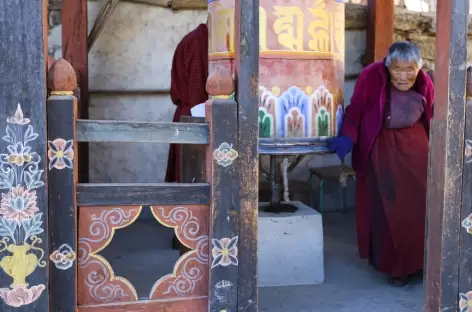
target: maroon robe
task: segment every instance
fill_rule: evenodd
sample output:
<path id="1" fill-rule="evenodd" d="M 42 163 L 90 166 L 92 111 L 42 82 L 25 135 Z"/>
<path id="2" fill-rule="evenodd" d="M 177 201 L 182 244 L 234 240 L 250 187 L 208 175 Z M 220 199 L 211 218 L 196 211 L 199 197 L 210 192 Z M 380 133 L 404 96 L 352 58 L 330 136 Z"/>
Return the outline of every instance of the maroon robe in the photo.
<path id="1" fill-rule="evenodd" d="M 179 122 L 181 116 L 189 116 L 191 108 L 206 101 L 208 97 L 206 90 L 206 83 L 208 75 L 208 29 L 206 24 L 200 24 L 196 29 L 186 35 L 178 45 L 175 51 L 172 65 L 171 76 L 171 88 L 170 93 L 172 101 L 177 107 L 174 115 L 173 122 Z M 180 146 L 176 144 L 170 144 L 167 169 L 165 182 L 180 182 Z"/>
<path id="2" fill-rule="evenodd" d="M 346 108 L 341 134 L 349 136 L 355 144 L 352 155 L 354 168 L 357 174 L 356 189 L 357 231 L 360 257 L 369 258 L 371 263 L 377 270 L 395 277 L 404 277 L 421 269 L 423 265 L 426 202 L 427 160 L 429 125 L 432 114 L 434 93 L 432 81 L 423 71 L 419 72 L 414 89 L 426 98 L 423 117 L 414 126 L 404 129 L 386 129 L 384 122 L 384 110 L 389 94 L 388 90 L 389 78 L 387 68 L 380 62 L 368 66 L 361 74 L 356 85 L 350 105 Z"/>

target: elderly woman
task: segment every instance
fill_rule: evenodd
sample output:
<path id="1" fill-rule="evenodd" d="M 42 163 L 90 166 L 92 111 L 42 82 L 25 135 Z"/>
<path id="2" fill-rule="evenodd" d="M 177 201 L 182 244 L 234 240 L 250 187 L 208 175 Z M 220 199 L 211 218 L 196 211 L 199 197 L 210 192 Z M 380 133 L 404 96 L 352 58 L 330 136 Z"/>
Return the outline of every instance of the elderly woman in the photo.
<path id="1" fill-rule="evenodd" d="M 396 42 L 389 49 L 388 55 L 383 61 L 372 64 L 365 68 L 358 79 L 351 101 L 345 112 L 340 136 L 329 141 L 328 147 L 342 159 L 352 150 L 352 163 L 357 176 L 356 191 L 357 226 L 359 253 L 362 258 L 369 258 L 371 265 L 377 270 L 388 275 L 391 283 L 397 286 L 406 285 L 412 276 L 423 269 L 426 204 L 426 189 L 429 142 L 429 129 L 434 95 L 433 84 L 429 76 L 421 70 L 422 62 L 418 48 L 414 44 L 407 42 Z"/>

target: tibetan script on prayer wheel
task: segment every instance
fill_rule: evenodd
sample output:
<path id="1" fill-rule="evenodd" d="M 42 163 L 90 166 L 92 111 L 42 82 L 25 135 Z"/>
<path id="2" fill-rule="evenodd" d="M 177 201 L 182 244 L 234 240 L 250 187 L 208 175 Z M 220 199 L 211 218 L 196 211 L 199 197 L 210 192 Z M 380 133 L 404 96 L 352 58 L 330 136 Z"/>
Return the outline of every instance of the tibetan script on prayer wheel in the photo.
<path id="1" fill-rule="evenodd" d="M 259 87 L 259 136 L 264 138 L 313 137 L 324 137 L 337 135 L 342 119 L 344 99 L 344 4 L 334 0 L 260 0 L 259 17 L 260 34 Z M 235 0 L 210 0 L 208 5 L 209 15 L 209 72 L 217 65 L 225 66 L 234 73 L 235 29 L 237 28 L 234 11 Z"/>

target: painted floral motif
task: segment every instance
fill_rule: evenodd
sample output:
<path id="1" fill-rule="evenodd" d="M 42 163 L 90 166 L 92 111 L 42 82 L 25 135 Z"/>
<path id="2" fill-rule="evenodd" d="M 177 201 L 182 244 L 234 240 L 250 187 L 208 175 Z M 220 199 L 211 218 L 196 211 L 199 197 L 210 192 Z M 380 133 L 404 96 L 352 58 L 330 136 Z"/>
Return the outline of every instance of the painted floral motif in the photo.
<path id="1" fill-rule="evenodd" d="M 213 156 L 214 160 L 216 160 L 218 164 L 224 167 L 229 167 L 238 156 L 238 152 L 231 147 L 233 146 L 227 143 L 228 142 L 224 142 L 214 151 Z"/>
<path id="2" fill-rule="evenodd" d="M 464 154 L 465 156 L 465 160 L 466 164 L 472 162 L 472 140 L 465 140 L 466 145 L 465 148 Z"/>
<path id="3" fill-rule="evenodd" d="M 287 137 L 305 137 L 304 126 L 305 128 L 305 116 L 301 115 L 298 109 L 291 109 L 290 114 L 286 116 L 287 131 L 286 134 Z"/>
<path id="4" fill-rule="evenodd" d="M 276 108 L 277 98 L 273 93 L 262 86 L 260 86 L 259 89 L 259 137 L 265 138 L 269 138 L 274 136 L 274 118 L 273 114 Z"/>
<path id="5" fill-rule="evenodd" d="M 472 234 L 472 214 L 470 214 L 467 218 L 462 221 L 462 226 L 466 229 L 469 234 Z"/>
<path id="6" fill-rule="evenodd" d="M 233 265 L 238 266 L 238 238 L 237 236 L 233 238 L 223 238 L 219 240 L 217 239 L 212 239 L 213 248 L 212 249 L 212 255 L 213 259 L 212 264 L 212 268 L 219 266 L 227 267 L 225 266 Z"/>
<path id="7" fill-rule="evenodd" d="M 276 113 L 277 119 L 277 129 L 279 137 L 290 137 L 297 136 L 293 131 L 301 132 L 303 137 L 309 133 L 309 124 L 306 119 L 309 115 L 309 105 L 308 98 L 305 93 L 297 87 L 290 87 L 287 91 L 283 92 L 278 100 Z"/>
<path id="8" fill-rule="evenodd" d="M 459 307 L 459 311 L 462 312 L 472 312 L 472 291 L 471 291 L 466 294 L 460 293 L 459 298 L 460 296 Z"/>
<path id="9" fill-rule="evenodd" d="M 269 138 L 273 136 L 273 117 L 272 115 L 268 113 L 266 109 L 262 107 L 260 107 L 258 112 L 259 116 L 259 137 L 264 138 Z"/>
<path id="10" fill-rule="evenodd" d="M 22 186 L 18 185 L 13 187 L 11 191 L 7 193 L 2 193 L 1 198 L 0 215 L 3 215 L 6 220 L 14 220 L 18 223 L 21 223 L 25 220 L 29 219 L 35 215 L 39 210 L 37 206 L 37 197 L 35 191 L 30 192 Z"/>
<path id="11" fill-rule="evenodd" d="M 73 264 L 76 259 L 76 254 L 72 248 L 67 244 L 63 244 L 56 250 L 49 257 L 51 261 L 55 264 L 56 268 L 62 270 L 66 270 L 72 267 Z"/>
<path id="12" fill-rule="evenodd" d="M 0 296 L 7 305 L 17 307 L 29 304 L 38 299 L 45 287 L 43 284 L 30 287 L 26 280 L 28 276 L 34 272 L 37 267 L 45 267 L 44 250 L 39 246 L 43 240 L 36 235 L 44 233 L 42 215 L 39 208 L 35 189 L 43 187 L 44 183 L 41 179 L 43 171 L 39 169 L 41 158 L 36 152 L 32 152 L 29 143 L 35 140 L 38 136 L 29 124 L 31 120 L 25 117 L 19 103 L 13 116 L 7 119 L 6 135 L 1 138 L 7 143 L 7 153 L 0 153 L 0 188 L 1 192 L 0 213 L 0 253 L 5 253 L 0 261 L 0 267 L 13 280 L 9 288 L 0 288 Z"/>
<path id="13" fill-rule="evenodd" d="M 336 121 L 331 121 L 331 116 L 335 116 L 335 107 L 334 96 L 325 86 L 321 85 L 320 87 L 313 92 L 310 96 L 310 102 L 313 107 L 313 111 L 315 115 L 314 119 L 313 130 L 313 135 L 321 137 L 324 136 L 328 136 L 332 133 L 336 131 L 336 129 L 332 129 L 332 124 Z"/>
<path id="14" fill-rule="evenodd" d="M 289 88 L 279 96 L 280 92 L 279 88 L 275 87 L 270 91 L 260 85 L 259 90 L 259 137 L 282 137 L 333 136 L 338 134 L 342 123 L 344 94 L 342 90 L 333 92 L 323 85 L 321 85 L 315 90 L 311 87 L 307 87 L 303 90 L 297 87 L 293 86 Z M 271 124 L 275 131 L 276 133 L 270 131 Z"/>
<path id="15" fill-rule="evenodd" d="M 8 305 L 14 307 L 19 307 L 30 304 L 37 300 L 42 293 L 45 289 L 45 285 L 40 285 L 34 286 L 28 289 L 25 285 L 19 285 L 12 289 L 4 288 L 0 289 L 0 298 Z"/>
<path id="16" fill-rule="evenodd" d="M 52 141 L 48 141 L 48 148 L 49 170 L 53 168 L 60 170 L 66 168 L 73 168 L 74 151 L 73 146 L 73 140 L 66 140 L 59 138 Z"/>
<path id="17" fill-rule="evenodd" d="M 326 111 L 324 107 L 322 107 L 318 113 L 316 115 L 316 126 L 317 124 L 316 131 L 316 135 L 321 137 L 324 136 L 329 136 L 330 124 L 329 115 Z"/>

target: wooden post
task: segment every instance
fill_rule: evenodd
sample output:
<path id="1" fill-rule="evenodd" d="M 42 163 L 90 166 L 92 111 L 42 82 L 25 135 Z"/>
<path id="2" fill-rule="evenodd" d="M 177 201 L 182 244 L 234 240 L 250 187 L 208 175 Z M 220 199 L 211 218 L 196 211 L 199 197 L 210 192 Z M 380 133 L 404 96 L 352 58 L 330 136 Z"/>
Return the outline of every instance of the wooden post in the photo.
<path id="1" fill-rule="evenodd" d="M 75 312 L 77 308 L 77 268 L 76 264 L 77 244 L 77 219 L 75 190 L 77 175 L 76 154 L 75 127 L 77 103 L 77 98 L 73 96 L 73 91 L 77 85 L 77 78 L 73 68 L 65 59 L 60 59 L 52 65 L 48 75 L 48 88 L 52 91 L 47 103 L 48 161 L 49 178 L 48 183 L 49 205 L 50 244 L 51 253 L 50 258 L 51 263 L 50 270 L 50 296 L 51 312 Z"/>
<path id="2" fill-rule="evenodd" d="M 231 73 L 222 68 L 223 73 L 212 73 L 207 82 L 207 93 L 214 98 L 206 102 L 206 111 L 205 115 L 210 128 L 210 142 L 207 147 L 206 158 L 206 177 L 211 186 L 210 250 L 209 299 L 209 312 L 232 311 L 237 311 L 238 269 L 240 252 L 238 252 L 239 238 L 239 194 L 238 175 L 239 171 L 237 131 L 237 103 L 229 99 L 229 95 L 235 91 Z"/>
<path id="3" fill-rule="evenodd" d="M 472 259 L 470 255 L 472 254 L 472 166 L 472 80 L 472 67 L 468 67 L 467 72 L 466 98 L 467 97 L 465 112 L 465 135 L 464 158 L 462 193 L 462 207 L 461 216 L 462 220 L 461 225 L 462 225 L 459 244 L 460 248 L 459 269 L 459 311 L 464 311 L 465 307 L 469 307 L 469 301 L 472 296 L 472 282 L 470 279 L 472 272 Z"/>
<path id="4" fill-rule="evenodd" d="M 382 60 L 387 55 L 388 49 L 393 42 L 393 35 L 394 27 L 393 29 L 394 17 L 394 0 L 368 0 L 368 14 L 367 37 L 367 60 L 368 64 Z"/>
<path id="5" fill-rule="evenodd" d="M 47 1 L 40 0 L 16 1 L 0 0 L 0 53 L 1 57 L 0 100 L 0 181 L 1 204 L 0 213 L 0 311 L 5 312 L 21 311 L 26 312 L 49 311 L 48 266 L 47 188 L 45 184 L 47 180 L 46 163 L 46 101 L 47 93 L 46 80 L 47 58 Z"/>
<path id="6" fill-rule="evenodd" d="M 434 117 L 431 123 L 430 140 L 430 159 L 429 163 L 427 205 L 428 210 L 426 247 L 427 253 L 426 261 L 425 294 L 424 312 L 458 311 L 459 274 L 461 210 L 462 202 L 466 207 L 471 205 L 470 198 L 461 198 L 463 186 L 465 103 L 466 68 L 467 54 L 468 0 L 440 0 L 437 9 L 436 62 L 434 77 L 435 81 L 435 94 Z M 464 176 L 464 182 L 467 182 L 467 176 Z"/>
<path id="7" fill-rule="evenodd" d="M 76 71 L 80 93 L 78 97 L 79 101 L 78 108 L 78 118 L 84 119 L 88 119 L 89 98 L 88 75 L 88 39 L 87 0 L 62 0 L 61 12 L 62 32 L 62 57 L 69 62 Z M 79 177 L 79 182 L 84 183 L 88 183 L 89 155 L 88 143 L 80 143 L 78 153 L 80 154 L 78 158 L 80 166 Z"/>
<path id="8" fill-rule="evenodd" d="M 235 0 L 235 51 L 236 100 L 238 104 L 238 143 L 240 157 L 239 178 L 240 215 L 239 220 L 239 252 L 238 303 L 238 311 L 255 312 L 258 308 L 258 281 L 257 277 L 258 211 L 259 161 L 258 147 L 259 127 L 258 121 L 259 87 L 259 0 Z"/>

